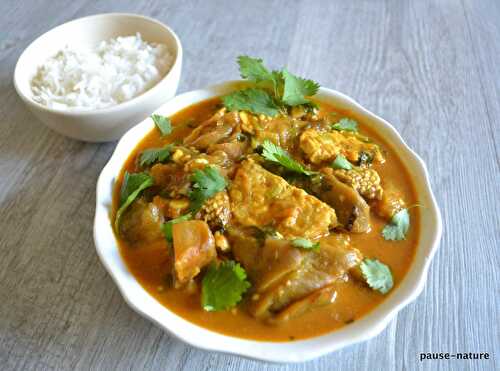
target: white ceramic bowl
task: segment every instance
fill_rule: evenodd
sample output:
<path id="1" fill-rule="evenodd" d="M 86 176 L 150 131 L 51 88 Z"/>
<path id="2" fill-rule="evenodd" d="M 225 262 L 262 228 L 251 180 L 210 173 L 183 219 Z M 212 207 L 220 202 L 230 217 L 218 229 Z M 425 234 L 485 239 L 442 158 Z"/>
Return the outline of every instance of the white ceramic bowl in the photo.
<path id="1" fill-rule="evenodd" d="M 138 143 L 153 127 L 153 123 L 149 119 L 142 122 L 125 134 L 118 144 L 115 151 L 98 179 L 94 237 L 97 251 L 104 265 L 119 288 L 126 301 L 134 310 L 185 342 L 197 347 L 212 351 L 226 352 L 262 360 L 278 362 L 299 362 L 315 358 L 339 349 L 348 345 L 369 339 L 382 331 L 397 312 L 413 300 L 421 293 L 426 280 L 428 267 L 439 243 L 442 227 L 440 213 L 431 190 L 427 171 L 424 162 L 405 143 L 401 137 L 390 124 L 365 109 L 350 98 L 331 89 L 321 88 L 317 96 L 318 99 L 355 112 L 367 124 L 376 128 L 394 148 L 407 166 L 415 183 L 419 204 L 426 206 L 421 209 L 421 223 L 419 244 L 413 264 L 405 278 L 382 303 L 367 315 L 351 324 L 331 333 L 311 339 L 283 343 L 254 341 L 236 338 L 209 331 L 185 320 L 163 306 L 144 290 L 128 270 L 120 255 L 113 231 L 110 216 L 113 186 L 126 159 Z M 208 98 L 228 93 L 233 90 L 236 82 L 229 82 L 179 95 L 155 111 L 160 114 L 169 116 L 188 106 Z"/>
<path id="2" fill-rule="evenodd" d="M 162 104 L 175 95 L 180 79 L 182 60 L 182 46 L 177 36 L 170 28 L 156 20 L 143 16 L 131 14 L 110 13 L 81 18 L 61 25 L 49 31 L 38 38 L 23 52 L 17 63 L 14 74 L 14 84 L 18 94 L 35 116 L 52 129 L 66 136 L 84 141 L 101 142 L 116 140 L 135 124 L 143 119 Z M 145 41 L 165 44 L 174 56 L 174 62 L 169 72 L 151 89 L 132 99 L 112 107 L 94 110 L 83 110 L 79 109 L 67 110 L 49 108 L 33 100 L 30 82 L 40 65 L 47 59 L 54 55 L 66 45 L 76 45 L 84 47 L 94 47 L 101 41 L 120 36 L 128 36 L 135 35 L 138 31 Z"/>

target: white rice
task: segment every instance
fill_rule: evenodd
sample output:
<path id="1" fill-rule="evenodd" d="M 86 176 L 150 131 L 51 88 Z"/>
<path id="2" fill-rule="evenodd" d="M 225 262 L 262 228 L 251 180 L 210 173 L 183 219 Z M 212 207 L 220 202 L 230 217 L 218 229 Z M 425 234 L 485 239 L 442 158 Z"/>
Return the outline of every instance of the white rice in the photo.
<path id="1" fill-rule="evenodd" d="M 139 33 L 135 36 L 121 37 L 101 42 L 95 49 L 82 49 L 67 46 L 41 65 L 31 83 L 34 100 L 48 107 L 64 109 L 97 109 L 113 106 L 131 99 L 143 93 L 155 85 L 171 68 L 174 58 L 165 45 L 161 44 L 151 44 L 143 41 Z"/>

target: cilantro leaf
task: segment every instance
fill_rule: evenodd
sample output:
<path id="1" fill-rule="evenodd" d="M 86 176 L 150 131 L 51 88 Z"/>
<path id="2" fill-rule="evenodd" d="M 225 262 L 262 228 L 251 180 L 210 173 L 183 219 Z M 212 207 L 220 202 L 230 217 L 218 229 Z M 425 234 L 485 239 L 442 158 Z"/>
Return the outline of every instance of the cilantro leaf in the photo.
<path id="1" fill-rule="evenodd" d="M 123 214 L 126 210 L 145 188 L 151 187 L 154 183 L 153 177 L 146 173 L 131 173 L 125 172 L 124 178 L 121 189 L 120 198 L 120 206 L 116 214 L 115 219 L 115 228 L 117 232 L 119 229 L 119 225 Z"/>
<path id="2" fill-rule="evenodd" d="M 318 251 L 320 248 L 320 244 L 319 242 L 315 242 L 315 243 L 307 239 L 303 238 L 297 238 L 291 241 L 291 242 L 294 247 L 305 249 L 309 249 L 314 251 Z"/>
<path id="3" fill-rule="evenodd" d="M 262 144 L 263 151 L 262 154 L 263 157 L 268 160 L 279 164 L 289 170 L 295 172 L 310 176 L 317 173 L 308 170 L 302 165 L 293 159 L 285 150 L 266 139 Z"/>
<path id="4" fill-rule="evenodd" d="M 238 56 L 237 60 L 239 67 L 241 77 L 257 83 L 262 82 L 274 82 L 275 77 L 263 64 L 261 59 L 253 58 L 246 56 Z"/>
<path id="5" fill-rule="evenodd" d="M 347 118 L 342 118 L 336 123 L 331 126 L 334 130 L 342 131 L 357 132 L 358 130 L 358 124 L 355 120 Z"/>
<path id="6" fill-rule="evenodd" d="M 263 64 L 262 59 L 254 58 L 247 56 L 239 56 L 237 60 L 239 67 L 241 77 L 255 83 L 258 88 L 253 88 L 241 90 L 228 95 L 222 98 L 224 104 L 230 111 L 239 110 L 246 110 L 256 114 L 265 114 L 269 116 L 275 116 L 282 110 L 289 106 L 305 105 L 309 111 L 313 111 L 316 105 L 304 97 L 315 95 L 319 89 L 319 85 L 314 81 L 301 78 L 292 74 L 285 69 L 278 71 L 270 71 Z"/>
<path id="7" fill-rule="evenodd" d="M 122 206 L 130 195 L 138 188 L 144 183 L 149 180 L 153 180 L 149 174 L 145 173 L 130 173 L 126 170 L 123 180 L 120 191 L 120 206 Z"/>
<path id="8" fill-rule="evenodd" d="M 161 224 L 161 229 L 167 241 L 172 242 L 173 239 L 172 232 L 173 225 L 177 223 L 190 220 L 192 217 L 191 213 L 189 213 L 173 219 L 172 219 L 165 223 Z"/>
<path id="9" fill-rule="evenodd" d="M 385 226 L 382 231 L 382 234 L 385 240 L 404 240 L 409 229 L 410 221 L 410 217 L 408 209 L 403 209 L 392 216 L 390 223 Z"/>
<path id="10" fill-rule="evenodd" d="M 193 183 L 191 192 L 188 194 L 191 202 L 190 206 L 191 212 L 196 213 L 200 209 L 205 201 L 219 192 L 225 189 L 227 185 L 227 181 L 218 171 L 215 167 L 208 165 L 202 170 L 195 170 L 190 179 Z"/>
<path id="11" fill-rule="evenodd" d="M 229 309 L 237 305 L 241 300 L 243 295 L 251 285 L 247 280 L 247 276 L 245 270 L 237 263 L 233 261 L 225 261 L 217 266 L 214 264 L 210 265 L 202 281 L 202 306 L 205 311 L 221 311 Z"/>
<path id="12" fill-rule="evenodd" d="M 255 114 L 262 114 L 273 117 L 279 114 L 279 107 L 270 95 L 265 90 L 257 88 L 249 88 L 247 89 L 241 90 L 234 92 L 222 97 L 222 101 L 229 111 L 233 111 L 242 110 L 249 111 Z"/>
<path id="13" fill-rule="evenodd" d="M 370 165 L 373 161 L 373 155 L 367 152 L 361 151 L 359 155 L 358 161 L 358 165 L 361 166 L 366 166 Z"/>
<path id="14" fill-rule="evenodd" d="M 149 166 L 157 162 L 161 163 L 166 161 L 170 158 L 172 146 L 168 145 L 162 148 L 150 148 L 143 151 L 139 159 L 139 163 L 141 167 Z"/>
<path id="15" fill-rule="evenodd" d="M 378 291 L 383 294 L 385 294 L 390 291 L 393 286 L 393 279 L 392 274 L 388 266 L 382 263 L 376 259 L 364 259 L 360 265 L 361 272 L 367 283 L 371 288 Z"/>
<path id="16" fill-rule="evenodd" d="M 285 68 L 282 73 L 284 81 L 284 88 L 282 100 L 286 105 L 293 106 L 310 103 L 305 97 L 308 96 L 312 96 L 316 94 L 319 88 L 319 84 L 311 80 L 304 79 L 300 77 L 294 75 L 289 73 Z"/>
<path id="17" fill-rule="evenodd" d="M 334 169 L 341 169 L 350 170 L 353 168 L 352 165 L 343 155 L 339 154 L 335 159 L 330 166 Z"/>
<path id="18" fill-rule="evenodd" d="M 171 122 L 169 118 L 161 115 L 155 114 L 154 113 L 151 117 L 156 126 L 160 131 L 161 132 L 161 136 L 165 136 L 171 134 L 172 130 Z"/>
<path id="19" fill-rule="evenodd" d="M 274 70 L 273 72 L 272 70 L 272 82 L 274 98 L 281 104 L 282 102 L 282 97 L 284 89 L 284 80 L 282 71 L 278 71 Z"/>

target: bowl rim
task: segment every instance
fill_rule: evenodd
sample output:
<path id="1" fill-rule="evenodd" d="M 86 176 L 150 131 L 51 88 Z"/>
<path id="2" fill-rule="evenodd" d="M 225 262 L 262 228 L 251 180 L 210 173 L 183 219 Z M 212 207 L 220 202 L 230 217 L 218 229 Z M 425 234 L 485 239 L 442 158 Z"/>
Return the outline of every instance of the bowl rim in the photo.
<path id="1" fill-rule="evenodd" d="M 140 103 L 147 99 L 159 89 L 161 84 L 171 77 L 174 70 L 177 69 L 179 64 L 182 63 L 183 51 L 181 42 L 178 36 L 169 26 L 154 18 L 138 14 L 130 13 L 110 12 L 112 13 L 103 13 L 86 16 L 71 20 L 56 26 L 42 34 L 32 41 L 23 51 L 20 55 L 16 63 L 13 76 L 13 81 L 16 92 L 27 104 L 34 106 L 38 109 L 50 113 L 71 116 L 88 116 L 96 114 L 102 114 L 113 113 Z M 117 18 L 121 17 L 141 19 L 154 24 L 167 31 L 173 38 L 175 42 L 175 58 L 167 73 L 152 87 L 139 95 L 128 100 L 112 106 L 95 109 L 86 109 L 78 108 L 72 109 L 54 108 L 48 107 L 36 101 L 30 96 L 24 92 L 20 85 L 21 78 L 20 74 L 21 64 L 24 61 L 26 53 L 44 38 L 61 31 L 61 28 L 65 27 L 71 24 L 98 18 L 110 18 L 114 17 Z"/>
<path id="2" fill-rule="evenodd" d="M 403 151 L 414 160 L 414 168 L 407 167 L 409 171 L 415 170 L 419 173 L 425 196 L 429 203 L 426 208 L 434 229 L 428 232 L 421 227 L 417 251 L 424 248 L 422 244 L 422 235 L 429 233 L 430 242 L 422 261 L 417 268 L 416 257 L 404 279 L 389 296 L 372 311 L 350 325 L 317 337 L 289 342 L 260 341 L 234 337 L 211 331 L 186 320 L 162 305 L 147 292 L 129 272 L 118 250 L 118 246 L 113 233 L 110 217 L 109 202 L 112 198 L 113 186 L 109 187 L 114 181 L 129 154 L 149 130 L 154 127 L 150 119 L 146 119 L 132 128 L 121 138 L 108 162 L 104 167 L 97 181 L 96 198 L 96 211 L 94 225 L 94 238 L 97 254 L 127 303 L 133 310 L 184 342 L 201 349 L 237 355 L 257 360 L 282 363 L 287 362 L 302 362 L 322 356 L 347 346 L 373 338 L 386 328 L 390 321 L 400 310 L 418 297 L 423 290 L 427 277 L 430 264 L 437 250 L 442 233 L 442 222 L 441 215 L 431 188 L 428 171 L 424 162 L 406 143 L 392 125 L 363 107 L 353 99 L 335 90 L 321 87 L 318 93 L 319 100 L 342 100 L 352 111 L 368 116 L 375 126 L 379 126 L 391 134 L 391 138 L 386 138 L 387 142 Z M 213 85 L 206 88 L 187 92 L 175 97 L 157 109 L 154 113 L 171 115 L 193 104 L 235 89 L 236 85 L 243 82 L 236 80 Z M 102 236 L 103 231 L 108 236 L 108 243 L 115 244 L 110 248 L 116 250 L 120 259 L 119 263 L 110 258 Z M 134 298 L 131 288 L 138 285 L 152 302 L 148 304 Z M 411 270 L 416 270 L 414 280 L 409 282 Z M 163 309 L 152 308 L 154 302 Z M 102 226 L 103 221 L 108 224 Z"/>

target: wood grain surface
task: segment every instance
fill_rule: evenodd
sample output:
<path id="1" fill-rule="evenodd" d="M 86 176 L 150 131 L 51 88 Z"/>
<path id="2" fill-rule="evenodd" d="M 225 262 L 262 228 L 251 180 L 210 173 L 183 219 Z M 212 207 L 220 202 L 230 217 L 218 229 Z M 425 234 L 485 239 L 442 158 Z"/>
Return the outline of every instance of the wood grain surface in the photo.
<path id="1" fill-rule="evenodd" d="M 0 369 L 5 370 L 158 370 L 495 370 L 500 368 L 500 194 L 500 0 L 386 1 L 182 1 L 138 0 L 110 1 L 76 0 L 68 1 L 2 0 L 0 18 Z M 239 53 L 259 56 L 273 66 L 289 65 L 290 70 L 346 93 L 393 124 L 412 148 L 425 159 L 445 223 L 442 244 L 433 262 L 426 287 L 419 299 L 404 309 L 377 338 L 304 364 L 276 365 L 198 350 L 179 342 L 129 309 L 96 256 L 92 236 L 96 180 L 116 143 L 96 145 L 73 141 L 48 130 L 29 113 L 13 89 L 12 78 L 15 62 L 22 51 L 35 37 L 59 24 L 86 15 L 110 11 L 131 12 L 153 16 L 171 25 L 181 38 L 186 53 L 179 93 L 238 76 L 234 60 Z M 490 352 L 489 361 L 419 361 L 419 352 Z"/>

